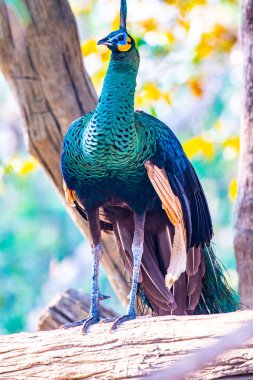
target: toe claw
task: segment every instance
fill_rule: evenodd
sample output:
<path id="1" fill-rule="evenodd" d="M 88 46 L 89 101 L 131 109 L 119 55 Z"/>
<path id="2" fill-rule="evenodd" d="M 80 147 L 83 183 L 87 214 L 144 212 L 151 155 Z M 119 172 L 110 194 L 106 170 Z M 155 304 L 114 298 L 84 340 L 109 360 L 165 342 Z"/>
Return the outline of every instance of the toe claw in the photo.
<path id="1" fill-rule="evenodd" d="M 99 301 L 105 300 L 111 298 L 111 296 L 104 295 L 100 293 L 99 294 Z"/>
<path id="2" fill-rule="evenodd" d="M 60 325 L 60 329 L 67 329 L 79 326 L 82 326 L 86 320 L 87 319 L 85 319 L 71 323 L 65 324 L 61 326 Z"/>
<path id="3" fill-rule="evenodd" d="M 106 323 L 110 323 L 115 321 L 117 317 L 108 317 L 104 318 L 100 320 L 100 324 Z"/>
<path id="4" fill-rule="evenodd" d="M 87 331 L 88 327 L 99 322 L 100 320 L 99 316 L 92 316 L 94 317 L 89 317 L 79 321 L 71 323 L 66 324 L 61 326 L 60 329 L 68 329 L 79 326 L 82 326 L 82 334 L 85 334 Z"/>
<path id="5" fill-rule="evenodd" d="M 112 325 L 110 331 L 111 333 L 116 330 L 119 325 L 126 321 L 128 321 L 132 320 L 136 318 L 136 315 L 134 314 L 127 314 L 125 315 L 124 315 L 120 317 L 118 317 Z"/>
<path id="6" fill-rule="evenodd" d="M 94 317 L 90 317 L 85 320 L 82 327 L 82 334 L 84 335 L 87 331 L 88 327 L 99 322 L 99 317 L 95 316 Z"/>

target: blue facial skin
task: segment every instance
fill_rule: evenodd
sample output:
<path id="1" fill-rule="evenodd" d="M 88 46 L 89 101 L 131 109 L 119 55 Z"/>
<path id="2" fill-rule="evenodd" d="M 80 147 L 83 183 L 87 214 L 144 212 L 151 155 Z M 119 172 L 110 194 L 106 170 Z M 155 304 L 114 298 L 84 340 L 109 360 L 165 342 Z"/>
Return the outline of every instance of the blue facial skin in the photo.
<path id="1" fill-rule="evenodd" d="M 125 29 L 121 28 L 120 29 L 111 33 L 106 37 L 98 41 L 97 45 L 105 45 L 113 52 L 124 52 L 128 51 L 135 46 L 133 38 L 129 35 Z"/>
<path id="2" fill-rule="evenodd" d="M 125 45 L 127 42 L 127 33 L 119 33 L 118 35 L 109 40 L 113 43 L 115 43 L 119 45 Z"/>

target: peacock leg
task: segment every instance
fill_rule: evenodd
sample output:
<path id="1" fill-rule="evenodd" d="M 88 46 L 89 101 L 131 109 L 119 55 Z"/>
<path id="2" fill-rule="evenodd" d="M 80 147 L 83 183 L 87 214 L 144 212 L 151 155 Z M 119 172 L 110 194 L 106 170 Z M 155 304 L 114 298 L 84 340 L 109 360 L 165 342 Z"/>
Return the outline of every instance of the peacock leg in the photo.
<path id="1" fill-rule="evenodd" d="M 116 329 L 122 322 L 134 319 L 136 318 L 135 303 L 137 287 L 140 268 L 141 261 L 143 252 L 144 234 L 145 213 L 140 215 L 135 213 L 134 216 L 135 222 L 135 226 L 133 242 L 132 246 L 133 260 L 134 267 L 133 268 L 133 274 L 131 290 L 129 296 L 130 300 L 126 314 L 116 319 L 111 328 L 111 331 Z"/>
<path id="2" fill-rule="evenodd" d="M 99 309 L 99 301 L 110 297 L 106 296 L 100 295 L 98 282 L 99 268 L 99 262 L 102 256 L 101 234 L 100 227 L 99 215 L 98 210 L 87 212 L 90 233 L 91 239 L 91 250 L 93 259 L 92 272 L 93 270 L 92 281 L 91 304 L 88 318 L 86 318 L 80 321 L 64 325 L 63 328 L 69 328 L 82 325 L 82 333 L 84 334 L 89 326 L 96 323 L 100 322 L 101 315 Z"/>

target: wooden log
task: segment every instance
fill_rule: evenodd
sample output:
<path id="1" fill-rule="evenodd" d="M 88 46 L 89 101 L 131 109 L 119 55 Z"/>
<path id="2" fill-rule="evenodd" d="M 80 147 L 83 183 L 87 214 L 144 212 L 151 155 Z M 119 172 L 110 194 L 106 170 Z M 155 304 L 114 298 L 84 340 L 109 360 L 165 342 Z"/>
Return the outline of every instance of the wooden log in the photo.
<path id="1" fill-rule="evenodd" d="M 89 112 L 96 107 L 97 97 L 84 66 L 75 19 L 67 0 L 24 0 L 19 4 L 25 6 L 25 12 L 28 16 L 28 23 L 24 26 L 13 12 L 7 0 L 0 0 L 0 69 L 16 94 L 24 122 L 24 132 L 28 150 L 40 163 L 63 199 L 62 177 L 60 169 L 60 155 L 62 147 L 62 140 L 70 123 L 81 115 Z M 105 253 L 101 261 L 113 289 L 125 308 L 128 303 L 127 297 L 130 287 L 112 235 L 103 234 L 102 239 Z M 69 207 L 64 203 L 67 210 L 84 237 L 89 238 L 88 225 L 79 215 L 75 209 Z"/>
<path id="2" fill-rule="evenodd" d="M 90 307 L 90 295 L 73 289 L 69 289 L 64 292 L 55 296 L 48 306 L 47 305 L 40 315 L 38 323 L 38 330 L 45 331 L 56 329 L 65 324 L 77 321 L 82 319 L 88 316 Z M 102 314 L 106 317 L 113 317 L 118 315 L 113 310 L 105 306 L 100 302 L 100 310 Z"/>
<path id="3" fill-rule="evenodd" d="M 91 327 L 87 334 L 82 336 L 80 327 L 68 330 L 54 330 L 46 332 L 26 333 L 15 334 L 1 337 L 0 354 L 0 379 L 7 379 L 93 379 L 105 380 L 114 379 L 135 379 L 174 364 L 178 362 L 180 367 L 180 360 L 197 351 L 204 348 L 237 329 L 253 318 L 253 311 L 242 311 L 233 313 L 203 316 L 189 316 L 141 317 L 136 320 L 125 323 L 115 333 L 109 333 L 110 324 L 95 325 Z M 202 380 L 221 379 L 253 379 L 253 339 L 240 348 L 235 349 L 220 356 L 215 363 L 196 373 L 189 378 Z"/>

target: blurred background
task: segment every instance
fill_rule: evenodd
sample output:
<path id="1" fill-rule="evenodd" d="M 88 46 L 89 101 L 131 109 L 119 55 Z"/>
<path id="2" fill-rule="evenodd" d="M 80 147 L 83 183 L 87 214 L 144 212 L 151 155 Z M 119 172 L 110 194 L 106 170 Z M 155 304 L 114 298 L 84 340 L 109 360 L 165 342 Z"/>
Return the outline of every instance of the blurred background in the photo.
<path id="1" fill-rule="evenodd" d="M 239 131 L 242 73 L 242 55 L 238 44 L 239 8 L 237 0 L 128 0 L 128 29 L 137 42 L 141 58 L 136 97 L 136 108 L 146 110 L 169 125 L 181 141 L 200 178 L 207 196 L 213 220 L 215 233 L 214 241 L 217 254 L 228 270 L 229 280 L 233 287 L 237 288 L 237 279 L 233 249 L 233 211 L 237 190 L 236 180 L 239 148 Z M 0 334 L 35 329 L 38 314 L 57 292 L 70 287 L 80 288 L 89 293 L 91 260 L 88 246 L 67 214 L 50 181 L 33 158 L 27 154 L 22 134 L 22 122 L 17 103 L 9 87 L 0 72 L 0 272 Z M 85 66 L 99 95 L 110 55 L 106 47 L 96 46 L 96 41 L 118 28 L 119 0 L 71 0 L 70 3 L 77 20 Z M 101 288 L 106 295 L 113 293 L 103 271 L 101 277 Z M 109 305 L 120 312 L 121 306 L 114 295 Z M 13 0 L 13 9 L 18 13 L 22 0 Z"/>

